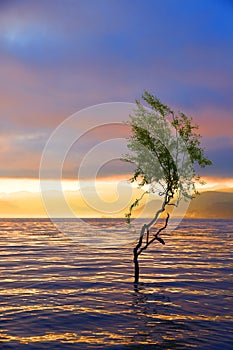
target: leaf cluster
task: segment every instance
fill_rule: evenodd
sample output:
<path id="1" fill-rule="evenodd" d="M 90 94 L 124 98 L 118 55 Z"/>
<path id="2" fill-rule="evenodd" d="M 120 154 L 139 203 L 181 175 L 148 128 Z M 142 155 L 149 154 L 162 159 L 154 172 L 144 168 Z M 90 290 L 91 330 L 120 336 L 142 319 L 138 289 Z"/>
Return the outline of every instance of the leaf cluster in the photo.
<path id="1" fill-rule="evenodd" d="M 125 155 L 123 159 L 136 165 L 135 171 L 130 181 L 137 182 L 139 187 L 147 186 L 147 193 L 155 192 L 158 184 L 160 185 L 160 190 L 159 194 L 165 196 L 165 206 L 177 195 L 177 206 L 182 196 L 190 198 L 197 193 L 195 185 L 197 181 L 201 182 L 201 178 L 196 171 L 196 166 L 203 168 L 212 163 L 205 154 L 205 151 L 200 142 L 201 136 L 198 132 L 198 126 L 194 124 L 192 119 L 183 113 L 176 113 L 156 97 L 146 91 L 142 94 L 142 100 L 147 103 L 147 107 L 137 100 L 134 115 L 130 116 L 130 124 L 132 132 L 128 142 L 129 153 Z M 134 201 L 125 217 L 129 223 L 133 208 L 139 204 L 141 198 Z"/>

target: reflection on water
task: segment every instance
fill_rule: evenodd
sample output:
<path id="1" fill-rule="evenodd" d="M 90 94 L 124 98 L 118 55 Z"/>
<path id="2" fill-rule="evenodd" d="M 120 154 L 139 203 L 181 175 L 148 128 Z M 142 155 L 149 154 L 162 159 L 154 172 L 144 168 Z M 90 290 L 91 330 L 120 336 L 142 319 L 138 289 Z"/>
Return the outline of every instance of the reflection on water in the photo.
<path id="1" fill-rule="evenodd" d="M 1 220 L 0 225 L 0 301 L 0 349 L 159 349 L 232 349 L 233 336 L 232 331 L 232 242 L 233 222 L 225 220 L 185 220 L 175 232 L 165 235 L 166 246 L 155 244 L 153 249 L 141 256 L 141 284 L 134 286 L 133 282 L 132 250 L 129 244 L 125 246 L 98 248 L 78 244 L 69 237 L 61 233 L 47 220 Z M 115 225 L 117 233 L 127 235 L 119 229 L 121 220 L 102 219 L 94 221 L 103 231 Z M 84 234 L 80 225 L 80 235 Z"/>

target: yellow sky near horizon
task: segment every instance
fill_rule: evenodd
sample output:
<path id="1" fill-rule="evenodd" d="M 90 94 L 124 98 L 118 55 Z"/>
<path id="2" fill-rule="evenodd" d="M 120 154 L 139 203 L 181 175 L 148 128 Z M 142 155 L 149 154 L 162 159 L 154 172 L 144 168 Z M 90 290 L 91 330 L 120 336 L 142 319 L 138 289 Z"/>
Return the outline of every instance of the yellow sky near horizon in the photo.
<path id="1" fill-rule="evenodd" d="M 62 180 L 62 190 L 69 206 L 74 214 L 80 217 L 122 217 L 135 197 L 135 185 L 130 193 L 125 176 L 120 176 L 116 178 L 111 177 L 99 179 L 94 183 L 90 181 L 86 181 L 82 183 L 80 191 L 80 185 L 77 180 Z M 41 196 L 39 179 L 2 178 L 0 180 L 0 217 L 49 217 L 43 204 Z M 218 178 L 204 178 L 206 185 L 198 188 L 201 191 L 210 191 L 223 190 L 231 192 L 233 189 L 233 178 L 222 179 Z M 52 196 L 58 182 L 53 180 L 42 180 L 46 182 L 46 187 L 52 194 Z M 58 206 L 58 201 L 56 195 L 52 199 L 52 205 Z M 62 206 L 59 210 L 59 216 L 62 217 Z M 93 184 L 96 188 L 96 194 L 93 190 Z"/>
<path id="2" fill-rule="evenodd" d="M 25 192 L 38 193 L 41 191 L 40 186 L 40 180 L 35 178 L 0 178 L 0 193 L 10 194 L 8 193 Z M 207 191 L 223 189 L 229 190 L 233 188 L 233 178 L 221 178 L 201 177 L 207 183 L 204 185 L 197 185 L 198 191 Z M 73 180 L 63 179 L 61 182 L 63 191 L 76 191 L 80 188 L 78 180 Z M 126 176 L 121 175 L 117 177 L 110 177 L 100 178 L 95 181 L 101 184 L 116 183 L 120 181 L 125 181 L 130 178 L 130 175 Z M 53 190 L 57 182 L 60 182 L 60 180 L 41 180 L 42 182 L 46 182 L 49 189 Z M 89 179 L 85 182 L 88 183 Z"/>

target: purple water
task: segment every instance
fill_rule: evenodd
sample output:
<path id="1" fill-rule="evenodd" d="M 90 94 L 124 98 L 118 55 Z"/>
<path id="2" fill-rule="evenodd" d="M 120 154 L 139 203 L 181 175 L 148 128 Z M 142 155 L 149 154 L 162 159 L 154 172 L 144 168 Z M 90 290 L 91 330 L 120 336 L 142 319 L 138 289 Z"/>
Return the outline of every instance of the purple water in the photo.
<path id="1" fill-rule="evenodd" d="M 233 324 L 232 305 L 233 275 L 232 270 L 233 256 L 232 252 L 233 220 L 184 220 L 175 232 L 163 235 L 167 245 L 156 244 L 140 257 L 141 282 L 138 289 L 133 286 L 132 244 L 110 247 L 95 246 L 92 241 L 88 245 L 88 238 L 80 223 L 70 222 L 71 228 L 80 226 L 80 234 L 87 244 L 80 244 L 56 229 L 50 221 L 37 219 L 1 219 L 0 224 L 0 308 L 0 349 L 167 349 L 233 349 Z M 127 235 L 122 221 L 117 219 L 92 219 L 91 223 L 97 232 L 104 232 L 117 239 L 117 235 Z"/>

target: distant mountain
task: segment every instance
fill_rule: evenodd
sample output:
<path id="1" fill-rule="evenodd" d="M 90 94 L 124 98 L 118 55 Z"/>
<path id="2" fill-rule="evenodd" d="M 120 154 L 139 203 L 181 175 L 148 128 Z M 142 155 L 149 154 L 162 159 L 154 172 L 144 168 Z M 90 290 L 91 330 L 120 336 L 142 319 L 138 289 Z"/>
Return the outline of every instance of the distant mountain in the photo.
<path id="1" fill-rule="evenodd" d="M 232 193 L 233 192 L 233 188 L 231 187 L 223 189 L 218 189 L 217 192 L 228 192 Z"/>
<path id="2" fill-rule="evenodd" d="M 185 217 L 192 218 L 218 218 L 233 219 L 233 191 L 227 192 L 219 190 L 221 191 L 209 191 L 203 192 L 191 201 L 187 211 Z M 153 217 L 156 211 L 161 208 L 162 200 L 152 200 L 145 206 L 143 205 L 134 210 L 135 215 L 139 215 L 144 209 L 143 216 L 146 217 Z M 183 216 L 184 212 L 181 207 L 176 210 L 176 216 Z M 175 207 L 170 207 L 170 212 Z"/>
<path id="3" fill-rule="evenodd" d="M 233 218 L 233 191 L 229 192 L 219 191 L 210 191 L 202 193 L 191 201 L 189 208 L 187 212 L 187 217 L 202 218 Z"/>
<path id="4" fill-rule="evenodd" d="M 233 191 L 224 190 L 203 192 L 198 196 L 192 200 L 186 213 L 186 217 L 195 218 L 222 218 L 233 219 Z M 45 217 L 47 216 L 41 197 L 40 193 L 20 192 L 8 194 L 0 194 L 0 217 Z M 64 195 L 71 209 L 80 217 L 88 216 L 97 217 L 103 216 L 103 212 L 91 208 L 83 199 L 81 195 L 78 191 L 66 191 Z M 152 200 L 145 205 L 145 203 L 135 208 L 133 215 L 151 218 L 154 216 L 155 212 L 161 208 L 162 200 L 161 196 L 156 199 Z M 49 203 L 55 208 L 57 213 L 62 217 L 64 214 L 64 208 L 59 206 L 58 196 L 60 192 L 54 191 L 49 191 L 47 194 L 50 199 Z M 116 213 L 109 213 L 108 217 L 124 217 L 124 215 L 128 210 L 128 208 L 122 198 L 122 210 Z M 182 216 L 187 209 L 177 208 L 175 215 L 178 216 Z M 175 208 L 170 206 L 169 210 L 173 210 Z M 108 203 L 106 203 L 106 207 L 108 208 Z"/>

